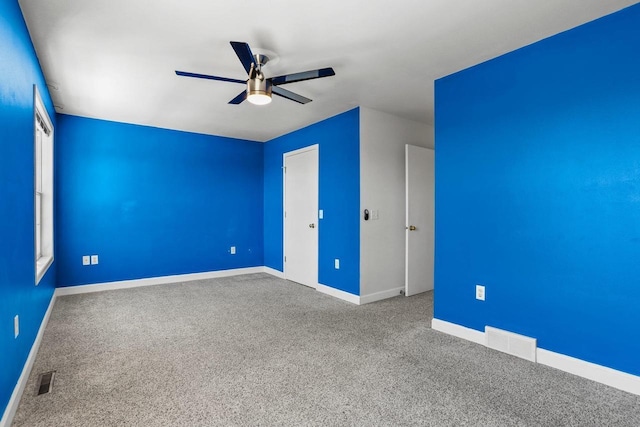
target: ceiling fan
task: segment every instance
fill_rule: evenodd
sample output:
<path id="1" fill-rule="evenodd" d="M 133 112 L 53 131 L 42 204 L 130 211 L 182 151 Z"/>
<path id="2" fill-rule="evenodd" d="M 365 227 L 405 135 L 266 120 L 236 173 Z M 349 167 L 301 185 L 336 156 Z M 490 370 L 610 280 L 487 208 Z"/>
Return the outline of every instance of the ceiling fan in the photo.
<path id="1" fill-rule="evenodd" d="M 228 104 L 240 104 L 246 99 L 250 102 L 257 105 L 264 105 L 271 102 L 272 93 L 301 104 L 311 103 L 311 99 L 305 97 L 280 87 L 279 85 L 336 75 L 332 67 L 266 78 L 262 70 L 269 60 L 269 57 L 263 54 L 253 54 L 248 44 L 244 42 L 237 42 L 231 41 L 230 43 L 243 66 L 248 74 L 248 79 L 244 80 L 180 71 L 174 71 L 177 75 L 181 76 L 208 79 L 242 84 L 246 84 L 246 90 L 231 100 Z"/>

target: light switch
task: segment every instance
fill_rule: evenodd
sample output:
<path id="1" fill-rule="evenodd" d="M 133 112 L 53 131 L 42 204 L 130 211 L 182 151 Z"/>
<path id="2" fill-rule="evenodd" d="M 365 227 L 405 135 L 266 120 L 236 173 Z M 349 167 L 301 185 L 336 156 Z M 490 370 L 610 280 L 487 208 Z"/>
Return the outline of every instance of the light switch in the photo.
<path id="1" fill-rule="evenodd" d="M 323 211 L 321 208 L 318 213 L 318 217 L 319 219 L 323 219 Z"/>
<path id="2" fill-rule="evenodd" d="M 90 265 L 90 256 L 83 256 L 82 258 L 82 262 L 83 266 Z"/>
<path id="3" fill-rule="evenodd" d="M 99 263 L 98 260 L 98 255 L 92 255 L 91 258 L 91 265 L 95 265 Z"/>
<path id="4" fill-rule="evenodd" d="M 232 254 L 236 254 L 236 248 L 235 246 L 231 246 L 230 249 L 230 253 Z"/>
<path id="5" fill-rule="evenodd" d="M 335 259 L 334 263 L 335 269 L 339 269 L 340 267 L 340 261 L 339 259 Z"/>

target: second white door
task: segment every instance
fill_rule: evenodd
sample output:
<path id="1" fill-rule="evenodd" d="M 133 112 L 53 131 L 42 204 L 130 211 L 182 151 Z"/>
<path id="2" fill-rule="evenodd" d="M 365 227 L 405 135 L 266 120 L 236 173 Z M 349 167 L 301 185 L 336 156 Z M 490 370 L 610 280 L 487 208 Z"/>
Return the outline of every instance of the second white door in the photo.
<path id="1" fill-rule="evenodd" d="M 406 243 L 405 292 L 408 296 L 434 289 L 434 206 L 435 202 L 434 195 L 434 150 L 416 146 L 406 145 Z"/>
<path id="2" fill-rule="evenodd" d="M 308 286 L 316 288 L 318 281 L 318 157 L 318 146 L 315 145 L 284 154 L 284 273 L 286 279 Z"/>

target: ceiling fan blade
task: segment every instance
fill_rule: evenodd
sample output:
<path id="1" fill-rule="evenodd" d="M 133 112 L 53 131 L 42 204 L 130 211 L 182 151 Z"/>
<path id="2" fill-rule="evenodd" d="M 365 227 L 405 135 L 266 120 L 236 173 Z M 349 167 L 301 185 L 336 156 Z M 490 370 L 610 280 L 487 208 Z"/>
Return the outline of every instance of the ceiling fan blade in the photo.
<path id="1" fill-rule="evenodd" d="M 244 42 L 237 42 L 231 41 L 230 43 L 232 46 L 248 75 L 250 72 L 252 63 L 256 63 L 254 57 L 248 44 Z"/>
<path id="2" fill-rule="evenodd" d="M 335 72 L 332 67 L 320 69 L 307 71 L 298 73 L 294 73 L 275 77 L 272 77 L 271 80 L 273 85 L 277 85 L 296 82 L 313 79 L 325 77 L 334 76 Z"/>
<path id="3" fill-rule="evenodd" d="M 246 80 L 241 80 L 222 77 L 217 76 L 200 74 L 188 72 L 180 71 L 175 70 L 175 73 L 179 76 L 191 77 L 198 78 L 222 81 L 235 83 L 246 84 Z"/>
<path id="4" fill-rule="evenodd" d="M 246 101 L 247 95 L 246 90 L 240 93 L 240 94 L 230 101 L 229 100 L 228 104 L 234 104 L 236 105 L 242 103 L 245 99 Z"/>
<path id="5" fill-rule="evenodd" d="M 277 86 L 272 86 L 272 93 L 276 94 L 280 96 L 302 104 L 305 104 L 312 101 L 311 99 L 305 97 Z"/>

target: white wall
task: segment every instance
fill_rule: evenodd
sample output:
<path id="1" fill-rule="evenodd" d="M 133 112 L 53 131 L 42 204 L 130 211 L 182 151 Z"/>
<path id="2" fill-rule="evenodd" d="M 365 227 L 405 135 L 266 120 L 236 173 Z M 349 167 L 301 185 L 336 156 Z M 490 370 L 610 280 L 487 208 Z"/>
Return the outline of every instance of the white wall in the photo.
<path id="1" fill-rule="evenodd" d="M 399 292 L 400 288 L 404 289 L 405 253 L 405 143 L 434 149 L 434 127 L 425 124 L 408 120 L 360 106 L 360 176 L 361 180 L 360 207 L 361 234 L 360 261 L 360 295 L 363 303 L 392 296 Z M 371 212 L 378 211 L 379 219 L 364 221 L 363 216 L 364 208 Z"/>

